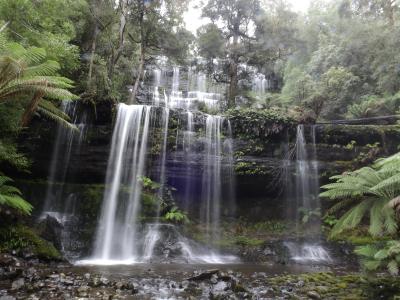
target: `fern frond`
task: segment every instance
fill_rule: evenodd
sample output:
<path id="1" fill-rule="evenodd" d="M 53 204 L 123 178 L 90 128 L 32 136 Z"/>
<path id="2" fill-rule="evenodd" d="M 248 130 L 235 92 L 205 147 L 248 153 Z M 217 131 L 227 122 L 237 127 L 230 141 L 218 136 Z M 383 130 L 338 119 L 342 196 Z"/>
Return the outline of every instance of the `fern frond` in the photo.
<path id="1" fill-rule="evenodd" d="M 330 215 L 334 214 L 338 212 L 344 208 L 347 207 L 352 204 L 359 201 L 359 199 L 353 198 L 346 198 L 348 199 L 344 199 L 333 205 L 333 206 L 326 210 L 326 215 Z"/>
<path id="2" fill-rule="evenodd" d="M 373 258 L 378 251 L 379 250 L 377 246 L 369 244 L 369 245 L 358 246 L 354 251 L 356 254 L 369 258 Z"/>
<path id="3" fill-rule="evenodd" d="M 68 129 L 76 131 L 80 131 L 79 130 L 75 125 L 70 123 L 58 115 L 53 113 L 42 106 L 38 106 L 37 110 L 39 114 L 46 118 L 59 124 Z"/>
<path id="4" fill-rule="evenodd" d="M 388 263 L 387 268 L 388 270 L 391 275 L 396 276 L 399 274 L 399 268 L 398 264 L 396 260 L 392 260 Z"/>
<path id="5" fill-rule="evenodd" d="M 394 210 L 387 207 L 383 207 L 382 212 L 382 213 L 384 217 L 384 223 L 385 229 L 388 234 L 396 234 L 398 229 L 398 226 L 396 218 L 394 212 Z"/>
<path id="6" fill-rule="evenodd" d="M 55 106 L 52 102 L 45 99 L 40 100 L 38 106 L 46 110 L 54 115 L 56 115 L 61 118 L 68 122 L 72 121 L 71 120 L 69 116 L 61 110 Z"/>
<path id="7" fill-rule="evenodd" d="M 361 221 L 364 216 L 368 210 L 370 206 L 372 201 L 370 199 L 362 202 L 357 205 L 351 209 L 339 219 L 337 223 L 333 227 L 330 235 L 333 237 L 342 232 L 346 229 L 351 229 L 357 226 Z"/>
<path id="8" fill-rule="evenodd" d="M 32 66 L 25 69 L 24 71 L 24 75 L 28 77 L 37 76 L 51 76 L 55 75 L 58 70 L 60 69 L 60 65 L 55 61 L 53 61 L 49 60 L 41 64 Z"/>
<path id="9" fill-rule="evenodd" d="M 377 236 L 382 233 L 383 229 L 384 223 L 383 211 L 382 210 L 384 205 L 385 204 L 380 201 L 375 201 L 372 206 L 370 210 L 370 221 L 369 232 L 370 232 L 372 236 Z"/>

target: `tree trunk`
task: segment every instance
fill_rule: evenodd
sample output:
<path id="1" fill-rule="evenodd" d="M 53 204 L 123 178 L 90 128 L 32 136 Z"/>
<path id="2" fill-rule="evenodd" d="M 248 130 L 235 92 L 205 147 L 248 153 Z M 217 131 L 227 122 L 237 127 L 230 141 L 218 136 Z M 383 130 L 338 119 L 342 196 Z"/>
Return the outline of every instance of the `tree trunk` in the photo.
<path id="1" fill-rule="evenodd" d="M 39 91 L 34 94 L 34 95 L 28 106 L 25 110 L 21 120 L 21 123 L 22 127 L 26 127 L 30 122 L 32 119 L 34 113 L 37 109 L 39 102 L 42 98 L 44 96 L 44 92 L 43 91 Z"/>
<path id="2" fill-rule="evenodd" d="M 140 60 L 139 65 L 138 74 L 135 80 L 133 87 L 128 103 L 131 104 L 137 103 L 136 98 L 140 82 L 144 72 L 144 65 L 145 57 L 144 48 L 142 44 L 141 43 L 140 52 Z"/>
<path id="3" fill-rule="evenodd" d="M 236 105 L 235 101 L 237 93 L 238 74 L 238 66 L 235 60 L 231 60 L 230 65 L 229 76 L 230 78 L 229 85 L 228 104 L 227 102 L 228 108 L 232 108 Z"/>
<path id="4" fill-rule="evenodd" d="M 144 37 L 145 39 L 144 30 L 144 26 L 143 22 L 144 18 L 144 6 L 142 6 L 139 18 L 140 34 L 140 56 L 138 72 L 137 76 L 133 85 L 132 91 L 130 96 L 128 100 L 128 104 L 133 104 L 137 103 L 136 98 L 140 82 L 142 77 L 143 77 L 145 58 L 145 42 Z"/>
<path id="5" fill-rule="evenodd" d="M 109 61 L 108 72 L 108 77 L 110 81 L 111 82 L 112 82 L 114 73 L 115 66 L 121 56 L 124 44 L 126 27 L 126 9 L 127 9 L 126 5 L 127 5 L 126 1 L 121 1 L 120 4 L 120 9 L 121 13 L 119 25 L 119 36 L 118 43 L 114 52 L 114 48 L 112 46 L 112 53 L 111 57 Z"/>
<path id="6" fill-rule="evenodd" d="M 97 22 L 94 29 L 94 30 L 91 48 L 91 54 L 90 58 L 88 75 L 87 84 L 87 89 L 90 90 L 92 85 L 91 86 L 93 69 L 95 51 L 96 49 L 96 44 L 98 32 L 98 27 Z"/>
<path id="7" fill-rule="evenodd" d="M 237 46 L 238 48 L 239 30 L 239 24 L 238 22 L 234 25 L 233 36 L 233 40 L 230 60 L 229 73 L 229 79 L 230 77 L 229 84 L 228 103 L 228 108 L 232 108 L 236 105 L 236 101 L 238 81 L 238 63 L 239 59 L 238 52 Z"/>

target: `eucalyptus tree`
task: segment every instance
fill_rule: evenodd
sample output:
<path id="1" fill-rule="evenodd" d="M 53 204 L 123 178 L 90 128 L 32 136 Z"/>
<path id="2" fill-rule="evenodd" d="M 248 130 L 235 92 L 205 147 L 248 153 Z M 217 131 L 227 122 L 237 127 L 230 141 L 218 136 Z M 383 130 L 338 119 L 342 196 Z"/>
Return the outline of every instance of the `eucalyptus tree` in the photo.
<path id="1" fill-rule="evenodd" d="M 227 77 L 225 81 L 229 85 L 228 94 L 228 107 L 235 107 L 235 101 L 238 94 L 239 68 L 240 62 L 245 62 L 248 54 L 249 44 L 255 41 L 253 33 L 256 19 L 260 12 L 260 0 L 209 0 L 203 8 L 202 16 L 208 18 L 217 26 L 221 29 L 225 41 L 226 53 L 225 55 L 228 60 L 228 64 Z"/>
<path id="2" fill-rule="evenodd" d="M 188 0 L 182 0 L 177 1 L 167 0 L 160 1 L 142 0 L 131 0 L 128 5 L 129 13 L 129 21 L 133 28 L 132 32 L 128 33 L 130 39 L 138 45 L 138 61 L 131 92 L 128 102 L 134 104 L 138 91 L 140 82 L 144 76 L 145 64 L 150 61 L 154 60 L 156 56 L 163 55 L 167 55 L 171 57 L 177 57 L 187 54 L 189 43 L 191 36 L 186 30 L 182 28 L 183 17 L 183 13 L 187 8 Z"/>
<path id="3" fill-rule="evenodd" d="M 263 73 L 273 78 L 275 82 L 274 90 L 279 91 L 282 85 L 284 67 L 288 59 L 295 51 L 305 47 L 304 42 L 298 37 L 299 33 L 299 28 L 298 15 L 292 11 L 291 7 L 288 1 L 282 0 L 269 0 L 263 2 L 262 9 L 255 23 L 255 34 L 256 41 L 249 46 L 251 46 L 248 64 L 255 66 L 263 71 Z"/>

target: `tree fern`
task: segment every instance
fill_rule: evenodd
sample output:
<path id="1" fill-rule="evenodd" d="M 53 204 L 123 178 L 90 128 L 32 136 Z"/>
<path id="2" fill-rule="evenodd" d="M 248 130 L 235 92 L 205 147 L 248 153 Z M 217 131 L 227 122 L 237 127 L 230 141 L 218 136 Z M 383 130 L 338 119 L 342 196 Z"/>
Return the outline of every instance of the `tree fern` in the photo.
<path id="1" fill-rule="evenodd" d="M 47 118 L 69 127 L 73 128 L 72 124 L 68 124 L 69 118 L 54 105 L 44 102 L 44 100 L 56 100 L 60 101 L 77 99 L 78 97 L 71 93 L 69 89 L 73 88 L 73 82 L 66 78 L 57 76 L 60 66 L 56 61 L 46 60 L 46 53 L 44 49 L 33 47 L 26 49 L 21 45 L 17 43 L 6 43 L 0 46 L 0 102 L 28 99 L 30 102 L 25 111 L 23 123 L 29 122 L 33 114 L 37 113 Z"/>
<path id="2" fill-rule="evenodd" d="M 9 185 L 12 181 L 12 179 L 4 175 L 0 175 L 0 206 L 7 206 L 17 210 L 18 211 L 23 214 L 30 214 L 33 206 L 26 201 L 22 198 L 22 194 L 20 190 L 13 186 Z"/>
<path id="3" fill-rule="evenodd" d="M 320 196 L 331 200 L 338 201 L 332 208 L 328 210 L 328 214 L 339 213 L 346 208 L 350 209 L 340 217 L 338 221 L 332 229 L 331 236 L 335 236 L 344 230 L 353 228 L 360 224 L 364 218 L 369 220 L 369 232 L 374 236 L 378 236 L 382 234 L 393 234 L 397 232 L 398 226 L 393 208 L 398 206 L 397 201 L 393 200 L 400 194 L 400 154 L 396 154 L 390 157 L 378 160 L 370 167 L 365 167 L 358 170 L 330 177 L 335 182 L 322 186 L 323 191 Z"/>
<path id="4" fill-rule="evenodd" d="M 360 256 L 361 256 L 361 262 L 365 269 L 369 271 L 375 271 L 379 269 L 386 269 L 390 274 L 395 275 L 399 275 L 400 253 L 400 241 L 394 240 L 389 241 L 376 243 L 357 247 L 354 252 Z"/>

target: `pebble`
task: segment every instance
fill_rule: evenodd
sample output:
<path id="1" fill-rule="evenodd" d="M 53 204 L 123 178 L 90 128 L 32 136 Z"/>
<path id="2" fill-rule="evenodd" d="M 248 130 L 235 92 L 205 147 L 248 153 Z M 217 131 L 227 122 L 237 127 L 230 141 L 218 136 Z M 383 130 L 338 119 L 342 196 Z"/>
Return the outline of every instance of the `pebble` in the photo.
<path id="1" fill-rule="evenodd" d="M 307 294 L 308 297 L 312 299 L 317 300 L 321 299 L 321 297 L 317 292 L 313 291 L 309 291 Z"/>

